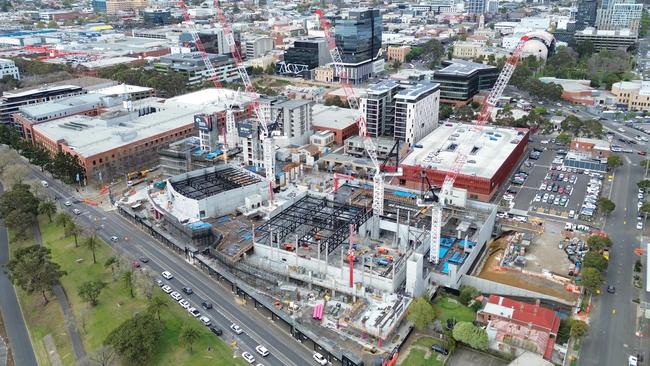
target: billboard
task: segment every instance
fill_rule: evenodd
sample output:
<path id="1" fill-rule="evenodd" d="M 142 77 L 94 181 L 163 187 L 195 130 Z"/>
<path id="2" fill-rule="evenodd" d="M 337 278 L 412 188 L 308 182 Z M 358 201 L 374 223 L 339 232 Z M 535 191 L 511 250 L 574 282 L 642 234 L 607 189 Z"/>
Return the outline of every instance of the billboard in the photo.
<path id="1" fill-rule="evenodd" d="M 199 114 L 194 116 L 194 124 L 195 128 L 199 130 L 204 132 L 208 132 L 212 131 L 213 127 L 212 120 L 212 116 L 204 114 Z"/>

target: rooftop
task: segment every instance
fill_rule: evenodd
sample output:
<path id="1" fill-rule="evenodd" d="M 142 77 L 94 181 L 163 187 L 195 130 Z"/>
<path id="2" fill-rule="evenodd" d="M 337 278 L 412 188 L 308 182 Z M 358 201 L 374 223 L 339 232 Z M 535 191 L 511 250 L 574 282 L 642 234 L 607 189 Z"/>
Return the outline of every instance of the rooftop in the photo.
<path id="1" fill-rule="evenodd" d="M 316 127 L 338 129 L 343 129 L 356 123 L 356 120 L 359 116 L 358 111 L 334 106 L 326 106 L 322 104 L 314 104 L 312 107 L 312 125 Z"/>
<path id="2" fill-rule="evenodd" d="M 409 87 L 398 92 L 395 97 L 397 98 L 411 100 L 415 100 L 422 96 L 423 94 L 431 92 L 436 90 L 440 88 L 440 83 L 423 82 L 419 82 L 418 84 Z"/>
<path id="3" fill-rule="evenodd" d="M 379 82 L 374 84 L 369 85 L 366 92 L 369 94 L 373 95 L 382 94 L 394 88 L 399 86 L 399 82 L 395 80 L 383 80 Z"/>
<path id="4" fill-rule="evenodd" d="M 456 59 L 442 63 L 448 65 L 440 70 L 435 71 L 435 75 L 458 75 L 467 76 L 480 70 L 491 69 L 496 70 L 496 67 L 489 65 L 482 64 L 464 60 Z"/>
<path id="5" fill-rule="evenodd" d="M 126 94 L 144 92 L 152 91 L 154 88 L 138 86 L 134 85 L 120 84 L 121 85 L 116 85 L 104 88 L 98 89 L 93 91 L 93 93 L 97 93 L 105 95 Z"/>
<path id="6" fill-rule="evenodd" d="M 204 199 L 218 194 L 227 191 L 248 185 L 260 182 L 261 180 L 253 174 L 243 169 L 222 165 L 210 168 L 194 171 L 170 178 L 169 182 L 178 193 L 186 197 L 197 200 Z"/>
<path id="7" fill-rule="evenodd" d="M 88 157 L 158 135 L 173 129 L 191 125 L 193 120 L 193 115 L 201 111 L 201 108 L 181 107 L 167 107 L 152 97 L 150 100 L 145 100 L 139 107 L 151 106 L 155 108 L 156 112 L 142 116 L 138 116 L 138 111 L 128 113 L 124 110 L 115 110 L 97 117 L 93 117 L 82 115 L 76 115 L 55 120 L 36 125 L 33 129 L 55 141 L 63 140 L 69 146 L 82 156 Z"/>
<path id="8" fill-rule="evenodd" d="M 532 324 L 550 331 L 556 333 L 559 328 L 560 320 L 559 316 L 553 311 L 547 308 L 514 300 L 500 296 L 492 295 L 488 298 L 488 304 L 494 305 L 489 308 L 486 306 L 483 311 L 492 310 L 502 310 L 490 313 L 504 316 L 525 324 Z"/>
<path id="9" fill-rule="evenodd" d="M 209 88 L 185 94 L 168 99 L 165 103 L 165 105 L 181 106 L 191 106 L 203 108 L 210 107 L 216 108 L 211 112 L 213 112 L 219 109 L 223 109 L 231 105 L 236 104 L 240 106 L 246 105 L 252 101 L 251 97 L 245 93 L 241 93 L 237 91 L 226 89 Z"/>
<path id="10" fill-rule="evenodd" d="M 443 124 L 422 139 L 417 146 L 404 160 L 402 164 L 414 166 L 420 165 L 426 168 L 448 171 L 452 168 L 459 154 L 460 146 L 465 146 L 464 151 L 467 155 L 467 161 L 461 169 L 460 174 L 491 179 L 504 162 L 522 140 L 528 130 L 491 126 L 486 126 L 476 135 L 469 125 L 449 122 Z M 469 143 L 473 145 L 470 149 Z"/>
<path id="11" fill-rule="evenodd" d="M 101 101 L 102 95 L 98 94 L 85 94 L 39 104 L 22 106 L 18 109 L 25 115 L 33 120 L 37 120 L 41 118 L 50 116 L 58 112 L 63 112 L 73 107 L 102 102 Z"/>
<path id="12" fill-rule="evenodd" d="M 595 149 L 605 150 L 609 151 L 611 147 L 609 142 L 604 140 L 588 138 L 578 137 L 572 139 L 578 143 L 593 144 Z"/>

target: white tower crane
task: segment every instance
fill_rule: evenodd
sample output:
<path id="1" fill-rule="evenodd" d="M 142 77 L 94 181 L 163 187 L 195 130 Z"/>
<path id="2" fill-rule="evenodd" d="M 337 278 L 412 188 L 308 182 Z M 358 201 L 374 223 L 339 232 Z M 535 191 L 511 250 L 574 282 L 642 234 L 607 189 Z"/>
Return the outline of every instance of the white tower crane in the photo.
<path id="1" fill-rule="evenodd" d="M 439 257 L 442 216 L 442 212 L 445 202 L 451 195 L 455 181 L 467 160 L 467 157 L 473 146 L 473 141 L 478 140 L 482 131 L 483 127 L 488 121 L 492 110 L 497 104 L 521 57 L 523 47 L 528 40 L 528 36 L 523 36 L 506 62 L 494 85 L 489 94 L 484 101 L 475 124 L 470 129 L 469 134 L 464 134 L 462 139 L 458 143 L 459 149 L 451 168 L 443 182 L 438 202 L 426 202 L 422 200 L 418 200 L 418 205 L 423 206 L 431 205 L 432 210 L 431 219 L 430 246 L 429 261 L 438 265 L 440 259 Z M 426 174 L 423 170 L 421 174 Z"/>
<path id="2" fill-rule="evenodd" d="M 350 109 L 360 112 L 356 122 L 359 129 L 359 135 L 362 139 L 365 150 L 371 161 L 374 167 L 373 184 L 373 225 L 371 234 L 374 239 L 378 239 L 380 217 L 384 212 L 384 178 L 394 176 L 402 176 L 402 170 L 397 161 L 396 172 L 382 172 L 380 163 L 377 158 L 377 149 L 375 144 L 372 140 L 367 131 L 367 122 L 363 113 L 359 107 L 359 100 L 349 81 L 348 76 L 343 63 L 340 52 L 337 46 L 328 21 L 323 11 L 320 9 L 315 12 L 319 17 L 322 28 L 325 34 L 328 47 L 333 63 L 335 71 L 335 75 L 339 77 L 339 81 L 345 93 Z"/>

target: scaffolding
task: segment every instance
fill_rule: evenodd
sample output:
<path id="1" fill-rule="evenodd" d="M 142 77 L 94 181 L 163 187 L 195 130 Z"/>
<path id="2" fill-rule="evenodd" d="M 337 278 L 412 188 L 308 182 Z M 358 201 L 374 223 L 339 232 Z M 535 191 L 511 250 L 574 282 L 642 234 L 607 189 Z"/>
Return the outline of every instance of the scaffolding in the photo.
<path id="1" fill-rule="evenodd" d="M 199 200 L 230 190 L 253 184 L 260 183 L 260 179 L 246 171 L 230 167 L 207 173 L 196 177 L 189 177 L 179 181 L 171 182 L 171 184 L 178 193 L 189 198 Z"/>
<path id="2" fill-rule="evenodd" d="M 360 206 L 331 201 L 323 198 L 307 195 L 296 202 L 272 218 L 263 225 L 256 229 L 255 242 L 275 247 L 285 242 L 294 243 L 303 247 L 318 247 L 318 251 L 330 254 L 342 244 L 348 240 L 350 223 L 357 228 L 361 227 L 372 215 L 372 210 Z"/>

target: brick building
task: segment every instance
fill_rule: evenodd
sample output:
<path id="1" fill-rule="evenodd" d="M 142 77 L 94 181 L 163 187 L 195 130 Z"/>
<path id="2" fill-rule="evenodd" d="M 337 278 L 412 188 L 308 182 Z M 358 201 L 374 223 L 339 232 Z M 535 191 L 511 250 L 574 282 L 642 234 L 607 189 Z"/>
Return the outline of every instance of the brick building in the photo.
<path id="1" fill-rule="evenodd" d="M 553 349 L 555 344 L 560 323 L 560 317 L 552 310 L 540 306 L 539 301 L 535 304 L 530 304 L 491 294 L 485 307 L 477 312 L 476 318 L 477 322 L 485 324 L 491 347 L 503 352 L 509 353 L 509 348 L 514 348 L 520 350 L 527 350 L 542 355 L 544 359 L 548 360 L 552 359 Z"/>
<path id="2" fill-rule="evenodd" d="M 607 158 L 611 153 L 611 145 L 608 141 L 604 140 L 585 138 L 574 138 L 571 142 L 570 146 L 570 150 L 583 154 L 589 155 L 594 158 Z"/>
<path id="3" fill-rule="evenodd" d="M 312 105 L 312 127 L 314 131 L 332 131 L 335 135 L 335 141 L 336 145 L 341 146 L 347 138 L 358 134 L 358 127 L 355 120 L 358 118 L 358 112 L 350 109 L 333 106 L 326 106 L 319 104 Z"/>
<path id="4" fill-rule="evenodd" d="M 412 49 L 408 46 L 389 46 L 387 49 L 387 54 L 388 62 L 398 61 L 402 63 L 406 62 L 406 56 L 411 50 Z"/>

